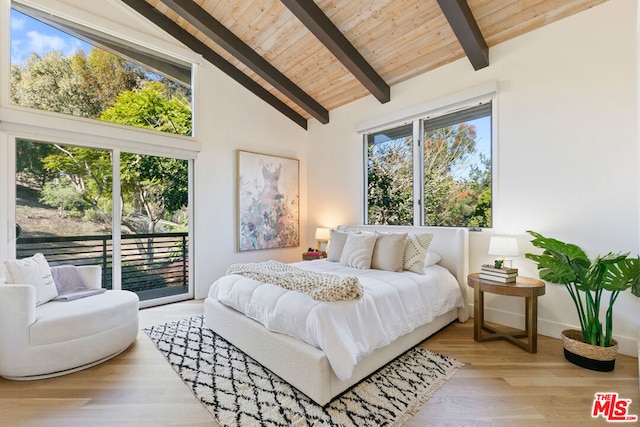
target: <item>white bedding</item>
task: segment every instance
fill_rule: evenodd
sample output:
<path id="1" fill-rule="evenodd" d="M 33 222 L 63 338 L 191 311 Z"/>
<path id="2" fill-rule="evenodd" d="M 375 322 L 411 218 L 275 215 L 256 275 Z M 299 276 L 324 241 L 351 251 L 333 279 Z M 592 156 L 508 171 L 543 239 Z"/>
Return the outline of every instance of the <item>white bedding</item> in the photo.
<path id="1" fill-rule="evenodd" d="M 295 337 L 322 350 L 326 355 L 332 368 L 339 379 L 348 380 L 357 362 L 378 348 L 385 346 L 438 316 L 463 305 L 463 300 L 457 280 L 443 267 L 436 265 L 426 268 L 424 276 L 406 271 L 400 273 L 377 270 L 359 270 L 324 260 L 294 263 L 297 267 L 317 272 L 325 272 L 340 275 L 358 276 L 364 290 L 364 297 L 357 301 L 323 302 L 314 300 L 305 294 L 264 283 L 238 275 L 227 275 L 217 280 L 210 289 L 209 296 L 261 323 L 268 329 Z"/>

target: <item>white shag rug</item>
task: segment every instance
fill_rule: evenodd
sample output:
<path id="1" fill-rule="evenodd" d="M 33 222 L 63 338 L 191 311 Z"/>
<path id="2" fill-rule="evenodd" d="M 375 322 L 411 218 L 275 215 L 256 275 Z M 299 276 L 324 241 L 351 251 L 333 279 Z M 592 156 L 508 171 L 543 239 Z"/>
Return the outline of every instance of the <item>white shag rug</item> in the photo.
<path id="1" fill-rule="evenodd" d="M 356 385 L 324 407 L 320 406 L 205 326 L 202 316 L 195 316 L 178 321 L 143 329 L 182 379 L 222 426 L 398 426 L 410 418 L 463 364 L 452 358 L 417 347 L 410 350 Z"/>

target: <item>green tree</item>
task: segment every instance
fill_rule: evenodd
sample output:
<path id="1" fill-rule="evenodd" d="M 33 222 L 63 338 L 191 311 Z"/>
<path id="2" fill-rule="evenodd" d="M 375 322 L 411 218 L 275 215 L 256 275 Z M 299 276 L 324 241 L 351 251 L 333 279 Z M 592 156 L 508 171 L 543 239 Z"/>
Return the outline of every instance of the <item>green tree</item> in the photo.
<path id="1" fill-rule="evenodd" d="M 121 156 L 121 181 L 123 197 L 127 197 L 137 210 L 147 216 L 148 232 L 153 233 L 158 222 L 172 213 L 186 206 L 188 201 L 188 162 L 183 160 L 126 153 Z M 163 85 L 158 82 L 150 82 L 144 88 L 134 91 L 125 91 L 118 96 L 115 104 L 101 115 L 101 119 L 118 123 L 163 130 L 167 132 L 184 135 L 191 135 L 191 109 L 187 99 L 176 96 L 169 98 Z"/>
<path id="2" fill-rule="evenodd" d="M 486 227 L 491 225 L 491 177 L 490 160 L 476 153 L 476 140 L 477 136 L 475 127 L 466 123 L 425 131 L 423 164 L 424 180 L 424 191 L 423 204 L 425 225 Z M 368 145 L 368 219 L 370 224 L 413 224 L 413 184 L 412 137 L 404 137 L 392 141 Z"/>
<path id="3" fill-rule="evenodd" d="M 102 49 L 92 48 L 88 55 L 78 54 L 72 56 L 71 66 L 74 73 L 80 77 L 83 85 L 82 89 L 91 94 L 99 107 L 92 117 L 97 117 L 114 104 L 118 95 L 124 91 L 138 89 L 145 80 L 145 74 L 143 69 L 135 64 Z"/>
<path id="4" fill-rule="evenodd" d="M 491 225 L 490 206 L 490 161 L 480 156 L 479 168 L 477 157 L 475 156 L 477 135 L 475 126 L 464 123 L 427 131 L 424 140 L 424 225 L 485 227 Z"/>
<path id="5" fill-rule="evenodd" d="M 368 145 L 368 186 L 367 190 L 368 212 L 368 224 L 402 225 L 413 224 L 413 174 L 412 151 L 412 137 L 404 137 L 382 143 Z"/>
<path id="6" fill-rule="evenodd" d="M 183 135 L 191 135 L 191 111 L 189 99 L 176 96 L 169 98 L 166 93 L 165 87 L 159 82 L 148 82 L 143 89 L 125 91 L 119 94 L 114 105 L 101 114 L 100 119 L 102 120 L 145 128 L 149 128 L 171 133 Z"/>
<path id="7" fill-rule="evenodd" d="M 35 189 L 42 189 L 45 183 L 49 181 L 55 177 L 55 173 L 48 171 L 43 165 L 42 159 L 56 151 L 57 149 L 50 144 L 39 143 L 25 140 L 18 140 L 16 143 L 16 178 L 19 184 Z"/>
<path id="8" fill-rule="evenodd" d="M 148 128 L 181 135 L 191 135 L 191 107 L 188 98 L 189 88 L 165 80 L 149 81 L 160 77 L 144 73 L 141 68 L 103 50 L 93 48 L 87 56 L 82 52 L 66 57 L 57 51 L 41 56 L 34 54 L 22 65 L 16 64 L 11 67 L 11 102 L 24 106 L 140 127 Z M 111 152 L 63 145 L 44 144 L 22 141 L 18 145 L 18 171 L 25 181 L 36 182 L 40 189 L 50 182 L 61 187 L 56 190 L 49 184 L 41 200 L 60 209 L 91 207 L 92 215 L 84 215 L 111 223 L 112 173 Z M 134 211 L 147 217 L 144 230 L 153 233 L 160 220 L 170 219 L 173 212 L 183 210 L 187 206 L 188 188 L 188 161 L 124 153 L 121 158 L 122 172 L 122 196 L 125 213 Z M 134 214 L 123 219 L 123 224 L 135 232 L 142 227 L 130 220 Z M 76 196 L 84 202 L 78 204 Z"/>
<path id="9" fill-rule="evenodd" d="M 75 189 L 80 198 L 97 213 L 103 223 L 111 223 L 110 203 L 112 192 L 112 169 L 111 152 L 102 150 L 60 145 L 55 144 L 56 151 L 42 159 L 44 168 L 58 176 L 60 180 L 68 181 Z"/>
<path id="10" fill-rule="evenodd" d="M 14 63 L 11 67 L 11 99 L 14 104 L 46 111 L 58 112 L 81 117 L 95 117 L 100 111 L 98 101 L 87 89 L 81 77 L 72 71 L 72 57 L 64 57 L 61 52 L 52 51 L 42 56 L 34 53 L 26 60 L 24 65 Z"/>
<path id="11" fill-rule="evenodd" d="M 54 207 L 58 208 L 60 215 L 63 216 L 68 211 L 76 212 L 84 210 L 85 204 L 82 196 L 68 178 L 64 177 L 56 183 L 52 182 L 47 182 L 43 187 L 41 193 L 40 202 L 47 204 Z"/>

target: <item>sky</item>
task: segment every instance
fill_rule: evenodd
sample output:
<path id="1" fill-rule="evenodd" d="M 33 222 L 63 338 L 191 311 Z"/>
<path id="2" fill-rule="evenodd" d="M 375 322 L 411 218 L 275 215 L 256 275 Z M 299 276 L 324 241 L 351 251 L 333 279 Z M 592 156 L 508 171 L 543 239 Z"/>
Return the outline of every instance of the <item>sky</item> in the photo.
<path id="1" fill-rule="evenodd" d="M 53 28 L 17 11 L 12 9 L 11 12 L 11 64 L 23 63 L 34 52 L 42 55 L 53 50 L 62 52 L 66 56 L 71 55 L 81 49 L 88 53 L 91 48 L 90 45 L 70 35 Z"/>

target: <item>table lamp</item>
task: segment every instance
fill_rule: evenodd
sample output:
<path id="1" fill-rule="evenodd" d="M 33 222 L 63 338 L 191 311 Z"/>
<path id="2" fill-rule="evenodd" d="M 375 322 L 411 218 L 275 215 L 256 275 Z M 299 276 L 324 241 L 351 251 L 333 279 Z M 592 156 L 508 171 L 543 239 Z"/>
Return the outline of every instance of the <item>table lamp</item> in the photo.
<path id="1" fill-rule="evenodd" d="M 512 259 L 505 259 L 505 257 L 512 256 L 519 256 L 519 251 L 517 238 L 513 236 L 501 236 L 493 235 L 490 239 L 488 254 L 503 257 L 500 259 L 495 259 L 495 268 L 512 268 Z"/>
<path id="2" fill-rule="evenodd" d="M 318 243 L 317 248 L 319 252 L 323 252 L 326 251 L 327 244 L 330 239 L 330 230 L 327 228 L 316 228 L 315 235 L 315 239 L 316 239 Z"/>

